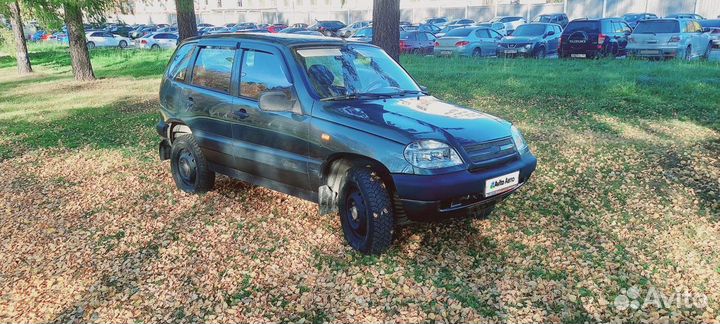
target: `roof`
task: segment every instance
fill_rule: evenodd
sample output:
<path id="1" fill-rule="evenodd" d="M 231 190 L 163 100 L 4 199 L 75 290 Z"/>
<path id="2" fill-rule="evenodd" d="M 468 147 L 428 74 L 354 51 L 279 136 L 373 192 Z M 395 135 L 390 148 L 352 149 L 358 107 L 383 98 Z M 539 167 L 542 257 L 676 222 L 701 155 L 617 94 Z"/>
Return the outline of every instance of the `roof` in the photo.
<path id="1" fill-rule="evenodd" d="M 188 41 L 204 39 L 212 39 L 241 40 L 243 39 L 267 42 L 290 47 L 306 44 L 323 45 L 341 45 L 347 43 L 340 39 L 328 37 L 299 34 L 275 33 L 220 33 L 189 38 Z"/>

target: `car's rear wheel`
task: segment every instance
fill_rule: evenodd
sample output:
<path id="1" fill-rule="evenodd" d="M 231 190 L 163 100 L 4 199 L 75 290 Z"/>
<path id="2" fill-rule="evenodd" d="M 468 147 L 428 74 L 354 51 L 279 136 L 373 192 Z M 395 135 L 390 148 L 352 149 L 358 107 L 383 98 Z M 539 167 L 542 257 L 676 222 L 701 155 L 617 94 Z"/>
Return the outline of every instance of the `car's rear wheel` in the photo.
<path id="1" fill-rule="evenodd" d="M 119 48 L 126 48 L 128 45 L 126 41 L 125 40 L 121 40 L 119 43 Z"/>
<path id="2" fill-rule="evenodd" d="M 161 47 L 157 44 L 153 44 L 151 47 L 151 50 L 159 50 L 160 48 Z"/>
<path id="3" fill-rule="evenodd" d="M 91 42 L 87 42 L 87 48 L 90 49 L 94 49 L 96 46 L 94 42 L 90 41 Z"/>
<path id="4" fill-rule="evenodd" d="M 363 254 L 379 254 L 387 250 L 392 244 L 394 225 L 395 221 L 392 202 L 388 191 L 381 178 L 371 169 L 367 167 L 354 167 L 347 170 L 346 179 L 339 200 L 339 213 L 344 236 L 350 246 Z"/>
<path id="5" fill-rule="evenodd" d="M 686 61 L 691 61 L 692 57 L 692 48 L 693 47 L 689 46 L 685 49 L 685 53 L 683 55 L 682 59 Z"/>
<path id="6" fill-rule="evenodd" d="M 209 169 L 208 163 L 192 134 L 184 134 L 176 138 L 172 144 L 170 160 L 171 160 L 171 169 L 172 175 L 177 187 L 182 190 L 189 193 L 203 193 L 212 190 L 215 180 L 215 173 Z"/>
<path id="7" fill-rule="evenodd" d="M 702 57 L 703 60 L 708 60 L 710 58 L 712 49 L 713 47 L 713 42 L 709 43 L 707 47 L 705 52 Z"/>
<path id="8" fill-rule="evenodd" d="M 481 57 L 482 55 L 481 49 L 479 48 L 475 48 L 472 53 L 472 57 L 477 58 Z"/>

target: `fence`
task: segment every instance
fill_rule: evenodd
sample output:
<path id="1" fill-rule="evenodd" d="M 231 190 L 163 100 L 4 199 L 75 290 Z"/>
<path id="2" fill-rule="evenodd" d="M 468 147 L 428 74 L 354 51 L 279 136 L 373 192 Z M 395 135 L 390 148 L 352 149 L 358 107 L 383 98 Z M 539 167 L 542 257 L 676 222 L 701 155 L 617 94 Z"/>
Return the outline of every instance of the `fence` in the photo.
<path id="1" fill-rule="evenodd" d="M 481 0 L 470 0 L 463 2 L 451 0 L 401 0 L 401 20 L 405 21 L 418 22 L 429 17 L 445 16 L 452 18 L 469 18 L 479 21 L 486 21 L 495 16 L 522 16 L 529 20 L 542 13 L 566 12 L 571 19 L 586 17 L 591 18 L 621 16 L 626 13 L 635 12 L 649 12 L 664 16 L 674 13 L 696 13 L 708 18 L 720 18 L 720 0 L 568 0 L 557 3 L 522 3 L 526 1 Z M 198 22 L 217 24 L 230 22 L 251 21 L 263 23 L 272 23 L 276 22 L 293 23 L 300 22 L 311 23 L 315 20 L 339 20 L 347 23 L 362 20 L 370 20 L 372 15 L 372 1 L 346 0 L 343 6 L 322 7 L 303 6 L 299 8 L 229 9 L 198 10 Z M 116 17 L 128 23 L 162 23 L 175 22 L 175 14 L 168 8 L 161 12 L 137 12 L 133 15 L 123 15 Z"/>

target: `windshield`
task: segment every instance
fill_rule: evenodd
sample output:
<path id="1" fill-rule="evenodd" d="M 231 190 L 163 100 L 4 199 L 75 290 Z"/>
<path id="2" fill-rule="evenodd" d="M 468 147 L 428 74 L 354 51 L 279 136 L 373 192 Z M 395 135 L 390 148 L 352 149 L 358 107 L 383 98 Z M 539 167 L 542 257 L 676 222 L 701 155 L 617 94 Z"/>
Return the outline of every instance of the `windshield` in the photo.
<path id="1" fill-rule="evenodd" d="M 524 24 L 526 25 L 521 25 L 513 32 L 512 36 L 540 36 L 544 35 L 546 29 L 545 25 L 539 24 Z"/>
<path id="2" fill-rule="evenodd" d="M 469 35 L 472 31 L 474 29 L 468 28 L 460 28 L 458 29 L 454 29 L 450 31 L 446 34 L 446 36 L 451 37 L 465 37 Z"/>
<path id="3" fill-rule="evenodd" d="M 600 21 L 573 21 L 568 24 L 563 33 L 568 34 L 568 35 L 577 31 L 592 32 L 600 32 Z"/>
<path id="4" fill-rule="evenodd" d="M 352 36 L 357 37 L 372 37 L 373 33 L 373 32 L 372 28 L 364 28 L 359 30 Z"/>
<path id="5" fill-rule="evenodd" d="M 545 15 L 540 15 L 534 19 L 534 21 L 539 22 L 551 22 L 553 18 L 553 16 Z"/>
<path id="6" fill-rule="evenodd" d="M 678 21 L 665 20 L 667 21 L 657 20 L 659 21 L 640 21 L 637 26 L 633 33 L 638 34 L 645 34 L 668 33 L 679 33 L 680 31 L 679 25 Z"/>
<path id="7" fill-rule="evenodd" d="M 299 49 L 296 51 L 299 60 L 303 65 L 308 79 L 320 97 L 325 98 L 363 94 L 399 94 L 404 91 L 419 92 L 419 88 L 411 77 L 391 58 L 381 49 L 373 47 L 358 45 L 346 45 L 341 47 L 334 47 Z"/>

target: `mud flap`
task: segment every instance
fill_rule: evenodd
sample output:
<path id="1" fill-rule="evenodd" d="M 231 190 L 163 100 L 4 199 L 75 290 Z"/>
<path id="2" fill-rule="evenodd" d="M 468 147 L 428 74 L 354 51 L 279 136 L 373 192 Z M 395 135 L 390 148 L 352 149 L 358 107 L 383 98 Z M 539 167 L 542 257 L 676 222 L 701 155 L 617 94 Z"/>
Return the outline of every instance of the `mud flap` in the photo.
<path id="1" fill-rule="evenodd" d="M 170 159 L 171 153 L 171 147 L 167 139 L 163 139 L 159 144 L 159 156 L 161 161 L 168 160 Z"/>
<path id="2" fill-rule="evenodd" d="M 338 211 L 337 202 L 337 195 L 328 185 L 324 185 L 319 187 L 318 191 L 319 211 L 319 215 L 324 215 L 334 213 Z"/>

